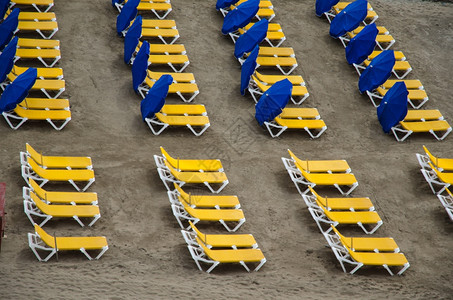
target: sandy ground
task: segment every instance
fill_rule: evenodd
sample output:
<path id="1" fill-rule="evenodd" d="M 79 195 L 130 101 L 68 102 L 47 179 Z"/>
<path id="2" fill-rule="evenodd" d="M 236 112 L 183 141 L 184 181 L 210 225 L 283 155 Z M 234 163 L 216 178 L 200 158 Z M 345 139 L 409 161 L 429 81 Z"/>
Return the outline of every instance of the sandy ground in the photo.
<path id="1" fill-rule="evenodd" d="M 201 92 L 194 102 L 206 104 L 212 126 L 198 139 L 186 129 L 170 129 L 155 137 L 140 119 L 139 98 L 132 90 L 130 68 L 122 62 L 123 41 L 115 33 L 116 13 L 108 0 L 81 0 L 77 1 L 57 1 L 54 8 L 60 29 L 55 37 L 61 40 L 62 59 L 59 64 L 64 70 L 73 118 L 63 131 L 57 133 L 46 123 L 28 123 L 17 131 L 11 130 L 3 120 L 0 129 L 0 180 L 7 182 L 7 235 L 0 254 L 0 277 L 2 281 L 1 299 L 160 299 L 181 298 L 216 299 L 237 298 L 290 299 L 349 298 L 448 299 L 452 294 L 451 278 L 453 267 L 451 255 L 453 225 L 421 175 L 415 154 L 422 151 L 423 143 L 438 156 L 453 157 L 450 137 L 439 143 L 430 135 L 414 135 L 402 144 L 383 133 L 377 120 L 375 111 L 368 99 L 357 92 L 357 74 L 346 62 L 340 42 L 329 37 L 327 21 L 314 16 L 314 1 L 273 0 L 277 17 L 273 21 L 281 23 L 288 40 L 282 45 L 294 48 L 299 64 L 294 73 L 304 76 L 310 93 L 304 107 L 317 107 L 329 128 L 320 139 L 312 140 L 303 132 L 288 132 L 274 140 L 255 122 L 253 101 L 250 96 L 242 97 L 239 92 L 239 65 L 232 56 L 234 46 L 229 38 L 221 35 L 222 16 L 214 10 L 215 1 L 199 1 L 170 0 L 174 8 L 168 18 L 175 19 L 181 34 L 179 42 L 185 44 L 191 63 L 186 72 L 194 73 Z M 221 158 L 230 182 L 222 194 L 238 194 L 247 220 L 238 233 L 253 233 L 268 261 L 259 272 L 248 274 L 241 266 L 220 266 L 209 275 L 199 271 L 190 256 L 170 208 L 165 189 L 157 174 L 153 158 L 162 144 L 172 155 L 184 158 Z M 412 265 L 403 276 L 390 277 L 383 268 L 363 268 L 355 276 L 344 274 L 283 167 L 280 157 L 287 156 L 287 147 L 304 159 L 347 159 L 360 183 L 353 196 L 370 196 L 384 223 L 375 236 L 393 236 Z M 47 155 L 88 155 L 93 158 L 97 182 L 88 190 L 98 192 L 102 218 L 91 228 L 81 228 L 72 220 L 54 220 L 45 225 L 46 231 L 60 235 L 107 235 L 110 248 L 99 261 L 89 261 L 80 253 L 60 253 L 58 262 L 54 257 L 49 263 L 39 263 L 27 245 L 27 232 L 32 232 L 32 226 L 23 212 L 19 152 L 24 150 L 26 141 Z M 451 61 L 453 5 L 420 1 L 396 0 L 373 0 L 371 4 L 380 16 L 376 24 L 386 26 L 397 41 L 393 49 L 403 50 L 414 69 L 408 78 L 421 80 L 431 99 L 423 108 L 439 108 L 445 117 L 452 122 L 453 108 L 451 101 Z M 208 232 L 226 232 L 219 224 L 200 227 Z M 364 235 L 359 229 L 343 227 L 346 234 Z M 337 195 L 332 189 L 323 189 L 322 194 Z M 180 103 L 174 97 L 168 103 Z"/>

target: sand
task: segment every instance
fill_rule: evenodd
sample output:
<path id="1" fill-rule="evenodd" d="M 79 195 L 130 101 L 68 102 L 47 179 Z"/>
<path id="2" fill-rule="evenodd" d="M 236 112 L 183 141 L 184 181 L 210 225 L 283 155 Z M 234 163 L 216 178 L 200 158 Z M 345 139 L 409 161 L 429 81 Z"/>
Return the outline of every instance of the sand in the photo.
<path id="1" fill-rule="evenodd" d="M 310 94 L 303 107 L 317 107 L 328 128 L 321 138 L 312 141 L 304 132 L 285 132 L 279 139 L 273 139 L 255 122 L 253 101 L 250 96 L 242 97 L 239 92 L 239 65 L 233 57 L 234 43 L 220 33 L 223 17 L 214 9 L 215 1 L 170 0 L 174 8 L 168 18 L 176 21 L 191 62 L 186 71 L 194 73 L 201 92 L 194 102 L 206 104 L 212 126 L 200 137 L 193 136 L 188 129 L 169 129 L 155 137 L 140 118 L 139 98 L 132 90 L 130 68 L 122 62 L 123 42 L 115 33 L 116 12 L 107 0 L 85 0 L 81 1 L 56 1 L 55 9 L 60 30 L 54 37 L 61 40 L 62 59 L 58 65 L 63 68 L 67 86 L 65 94 L 71 101 L 72 121 L 59 133 L 45 123 L 28 123 L 13 132 L 3 120 L 0 129 L 0 180 L 7 183 L 7 239 L 3 240 L 0 256 L 0 277 L 2 281 L 1 299 L 170 299 L 235 299 L 239 298 L 286 299 L 353 298 L 446 299 L 452 296 L 451 278 L 453 266 L 451 257 L 453 225 L 420 173 L 415 153 L 421 152 L 423 144 L 440 157 L 453 157 L 450 137 L 439 143 L 430 135 L 414 135 L 402 144 L 382 132 L 370 100 L 358 93 L 356 71 L 347 65 L 340 42 L 329 37 L 327 21 L 314 16 L 314 1 L 273 0 L 277 17 L 273 21 L 281 23 L 287 39 L 282 46 L 294 47 L 299 66 L 294 73 L 305 77 Z M 182 158 L 221 158 L 230 182 L 221 194 L 238 194 L 247 220 L 238 233 L 253 233 L 267 259 L 260 271 L 248 274 L 241 266 L 220 266 L 209 275 L 198 270 L 187 249 L 171 210 L 165 189 L 157 174 L 153 158 L 162 144 L 172 155 Z M 355 275 L 344 274 L 285 170 L 279 157 L 287 156 L 288 147 L 303 159 L 347 159 L 360 184 L 352 196 L 370 196 L 384 224 L 374 236 L 393 236 L 412 266 L 401 276 L 392 277 L 382 268 L 364 268 Z M 25 150 L 26 141 L 47 155 L 87 155 L 93 158 L 96 181 L 89 190 L 98 193 L 102 218 L 91 228 L 81 228 L 74 220 L 53 220 L 43 228 L 50 233 L 60 235 L 106 235 L 110 248 L 99 261 L 89 261 L 79 252 L 64 253 L 46 263 L 39 263 L 27 244 L 27 232 L 32 232 L 32 226 L 23 211 L 19 152 Z M 451 92 L 453 62 L 450 58 L 453 41 L 451 37 L 453 5 L 437 2 L 398 0 L 373 0 L 371 4 L 379 15 L 378 25 L 386 26 L 397 41 L 393 49 L 403 51 L 414 69 L 408 78 L 421 80 L 430 98 L 424 109 L 438 108 L 450 123 L 453 115 Z M 219 224 L 199 226 L 206 232 L 226 232 Z M 343 233 L 364 236 L 359 229 L 342 226 Z M 331 189 L 322 189 L 321 193 L 332 196 L 339 194 Z M 68 185 L 56 185 L 56 189 L 72 190 Z M 208 193 L 206 189 L 198 188 L 192 192 Z M 175 98 L 169 98 L 168 103 L 181 103 Z"/>

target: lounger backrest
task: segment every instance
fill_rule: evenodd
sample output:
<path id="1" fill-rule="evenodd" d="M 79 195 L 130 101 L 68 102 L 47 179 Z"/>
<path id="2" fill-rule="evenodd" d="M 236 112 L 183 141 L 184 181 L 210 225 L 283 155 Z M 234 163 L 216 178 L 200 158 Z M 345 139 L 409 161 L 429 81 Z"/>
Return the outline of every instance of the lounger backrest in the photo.
<path id="1" fill-rule="evenodd" d="M 162 147 L 160 147 L 161 151 L 162 154 L 167 161 L 173 166 L 177 166 L 177 160 L 176 160 L 168 154 L 168 152 Z"/>
<path id="2" fill-rule="evenodd" d="M 268 89 L 268 86 L 266 86 L 259 80 L 258 79 L 256 76 L 252 75 L 252 78 L 260 90 L 264 92 L 265 91 Z"/>
<path id="3" fill-rule="evenodd" d="M 437 166 L 437 157 L 433 156 L 430 152 L 425 146 L 424 144 L 423 147 L 423 148 L 425 152 L 428 156 L 431 162 Z"/>
<path id="4" fill-rule="evenodd" d="M 40 166 L 32 159 L 29 157 L 27 157 L 27 162 L 33 170 L 34 171 L 39 175 L 41 176 L 41 174 L 46 173 L 44 169 Z M 47 176 L 43 176 L 41 177 L 45 177 Z"/>
<path id="5" fill-rule="evenodd" d="M 44 243 L 50 247 L 55 248 L 55 238 L 43 230 L 39 225 L 35 223 L 34 226 L 36 234 L 38 234 L 41 239 Z"/>
<path id="6" fill-rule="evenodd" d="M 26 144 L 26 151 L 29 153 L 33 160 L 35 160 L 37 162 L 43 163 L 43 159 L 42 155 L 37 152 L 32 146 L 27 143 Z"/>
<path id="7" fill-rule="evenodd" d="M 188 195 L 178 184 L 174 183 L 174 186 L 175 188 L 182 197 L 182 198 L 186 199 L 188 196 Z"/>
<path id="8" fill-rule="evenodd" d="M 346 238 L 336 229 L 336 227 L 331 224 L 331 227 L 333 231 L 339 238 L 340 242 L 344 245 L 345 245 L 345 242 L 344 242 Z"/>
<path id="9" fill-rule="evenodd" d="M 179 174 L 179 173 L 181 173 L 174 169 L 172 165 L 170 165 L 170 164 L 166 159 L 164 162 L 166 166 L 170 171 L 173 176 L 177 178 L 179 177 Z"/>
<path id="10" fill-rule="evenodd" d="M 192 229 L 197 235 L 197 236 L 201 238 L 201 237 L 205 236 L 204 234 L 200 232 L 196 226 L 189 220 L 189 224 Z"/>
<path id="11" fill-rule="evenodd" d="M 312 194 L 316 197 L 316 201 L 321 202 L 321 201 L 324 203 L 320 203 L 324 205 L 325 202 L 326 204 L 325 198 L 321 197 L 311 186 L 308 186 L 308 187 Z M 327 207 L 327 204 L 326 205 Z"/>
<path id="12" fill-rule="evenodd" d="M 44 213 L 45 213 L 49 210 L 46 208 L 50 205 L 45 204 L 33 191 L 30 191 L 30 196 L 33 201 L 38 209 L 42 211 Z"/>
<path id="13" fill-rule="evenodd" d="M 31 178 L 29 178 L 29 183 L 33 191 L 42 199 L 46 200 L 47 196 L 46 197 L 47 192 L 42 188 Z"/>

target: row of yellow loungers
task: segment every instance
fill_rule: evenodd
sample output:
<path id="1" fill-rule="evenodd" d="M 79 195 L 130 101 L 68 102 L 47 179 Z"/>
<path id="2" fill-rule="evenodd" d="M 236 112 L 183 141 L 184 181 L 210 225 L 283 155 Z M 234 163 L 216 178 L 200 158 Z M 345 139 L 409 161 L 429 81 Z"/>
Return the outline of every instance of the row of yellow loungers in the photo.
<path id="1" fill-rule="evenodd" d="M 160 71 L 158 72 L 148 69 L 144 81 L 138 86 L 138 92 L 143 99 L 149 90 L 162 75 L 167 74 L 173 76 L 173 82 L 169 87 L 168 95 L 177 95 L 185 102 L 192 102 L 199 93 L 198 85 L 197 85 L 193 74 L 183 72 L 190 63 L 184 44 L 174 44 L 180 36 L 174 20 L 169 20 L 165 19 L 168 14 L 172 9 L 169 1 L 142 1 L 138 6 L 139 13 L 153 12 L 159 19 L 142 19 L 142 35 L 140 39 L 150 41 L 150 50 L 148 62 L 150 66 L 165 66 L 169 67 L 171 71 Z M 195 136 L 201 136 L 210 125 L 210 123 L 205 106 L 201 104 L 165 104 L 163 108 L 151 118 L 146 118 L 145 121 L 154 135 L 158 135 L 169 127 L 173 127 L 184 126 L 190 129 Z M 114 5 L 121 11 L 124 2 L 120 1 Z M 140 41 L 137 46 L 134 55 L 139 51 L 143 43 Z M 156 44 L 156 39 L 161 43 Z M 158 10 L 162 10 L 161 14 Z"/>
<path id="2" fill-rule="evenodd" d="M 155 155 L 154 157 L 159 175 L 168 191 L 168 195 L 174 216 L 182 229 L 181 232 L 186 242 L 191 255 L 200 270 L 203 271 L 203 263 L 208 265 L 206 272 L 210 272 L 218 265 L 222 263 L 240 263 L 246 270 L 250 271 L 248 264 L 256 264 L 255 271 L 259 270 L 266 260 L 255 239 L 251 234 L 204 234 L 195 226 L 200 222 L 219 222 L 229 232 L 236 232 L 246 220 L 237 196 L 227 195 L 193 195 L 184 190 L 183 185 L 205 185 L 213 193 L 219 193 L 228 183 L 221 161 L 217 159 L 200 160 L 196 159 L 181 159 L 172 157 L 161 147 L 161 155 Z M 218 189 L 213 189 L 213 185 L 220 185 Z"/>
<path id="3" fill-rule="evenodd" d="M 377 266 L 382 266 L 393 276 L 393 272 L 389 267 L 400 267 L 398 274 L 402 274 L 410 265 L 392 238 L 346 237 L 341 234 L 335 226 L 340 225 L 357 225 L 367 234 L 373 234 L 383 223 L 369 197 L 350 197 L 334 198 L 322 197 L 314 190 L 314 186 L 334 186 L 346 197 L 358 184 L 356 178 L 351 172 L 349 164 L 344 160 L 302 160 L 289 150 L 290 158 L 281 157 L 284 165 L 306 204 L 310 213 L 328 242 L 341 265 L 343 271 L 347 272 L 346 265 L 350 265 L 354 268 L 350 271 L 351 275 L 364 265 Z M 346 192 L 340 186 L 351 186 Z M 302 191 L 300 185 L 306 186 L 306 190 Z"/>
<path id="4" fill-rule="evenodd" d="M 450 185 L 453 184 L 453 158 L 441 158 L 434 156 L 424 145 L 423 147 L 425 154 L 416 154 L 419 163 L 421 167 L 421 171 L 434 194 L 436 194 L 442 205 L 445 209 L 450 220 L 453 221 L 453 193 L 449 189 Z"/>
<path id="5" fill-rule="evenodd" d="M 442 140 L 453 130 L 438 109 L 416 111 L 420 108 L 429 100 L 428 96 L 420 80 L 418 79 L 403 79 L 413 70 L 402 51 L 394 51 L 396 61 L 392 72 L 396 79 L 389 79 L 375 90 L 366 92 L 374 106 L 378 107 L 381 101 L 389 89 L 397 82 L 404 82 L 408 91 L 408 102 L 414 110 L 409 110 L 405 119 L 391 129 L 391 130 L 397 141 L 403 141 L 414 132 L 425 133 L 430 133 L 438 140 Z M 361 65 L 353 64 L 359 75 L 371 63 L 372 59 L 378 55 L 384 50 L 389 49 L 395 42 L 394 38 L 390 35 L 388 29 L 382 26 L 378 26 L 378 34 L 376 40 L 376 44 L 379 50 L 374 51 Z M 330 22 L 334 16 L 347 6 L 351 2 L 340 2 L 331 8 L 330 12 L 324 13 Z M 339 38 L 345 48 L 349 41 L 365 27 L 361 26 Z M 378 17 L 373 8 L 368 3 L 368 14 L 366 18 L 363 22 L 366 25 L 373 23 Z"/>
<path id="6" fill-rule="evenodd" d="M 256 103 L 257 103 L 262 94 L 266 92 L 273 84 L 283 79 L 287 79 L 293 84 L 291 100 L 295 105 L 300 105 L 308 98 L 309 93 L 304 80 L 301 75 L 291 75 L 298 65 L 293 48 L 289 47 L 280 47 L 286 39 L 280 23 L 269 23 L 267 35 L 263 42 L 269 43 L 269 46 L 260 46 L 257 61 L 257 69 L 251 77 L 249 85 L 247 89 Z M 288 129 L 305 130 L 312 139 L 320 137 L 327 127 L 316 108 L 285 107 L 281 114 L 271 121 L 263 123 L 272 137 L 279 137 L 282 133 Z M 265 0 L 261 0 L 256 19 L 267 18 L 269 21 L 275 17 L 275 13 L 271 1 Z M 243 28 L 229 34 L 234 43 L 243 34 L 255 24 L 251 22 Z M 283 74 L 264 74 L 262 68 L 273 68 Z M 224 16 L 232 9 L 246 0 L 241 0 L 227 9 L 220 9 L 221 12 Z M 248 54 L 238 59 L 241 64 L 244 62 Z"/>
<path id="7" fill-rule="evenodd" d="M 30 221 L 34 226 L 35 232 L 28 234 L 29 245 L 39 261 L 47 261 L 60 250 L 80 250 L 89 260 L 94 259 L 87 251 L 100 251 L 94 258 L 99 259 L 108 249 L 107 239 L 103 236 L 89 237 L 54 237 L 45 232 L 42 228 L 48 221 L 54 218 L 72 218 L 84 228 L 81 218 L 87 218 L 91 220 L 88 226 L 92 226 L 101 216 L 98 204 L 97 193 L 84 192 L 94 181 L 94 173 L 91 157 L 49 156 L 45 156 L 38 152 L 30 145 L 26 143 L 26 151 L 20 153 L 22 169 L 22 175 L 28 186 L 23 187 L 24 211 Z M 42 187 L 48 182 L 66 182 L 70 182 L 78 192 L 48 191 Z M 83 190 L 74 182 L 87 182 Z M 38 225 L 37 219 L 42 220 Z M 49 251 L 48 255 L 41 255 Z"/>
<path id="8" fill-rule="evenodd" d="M 12 70 L 7 76 L 6 81 L 0 84 L 3 89 L 29 68 L 19 64 L 24 60 L 36 60 L 42 63 L 46 67 L 42 68 L 37 68 L 37 79 L 31 90 L 32 93 L 42 93 L 47 98 L 40 98 L 29 96 L 13 110 L 2 113 L 10 128 L 17 129 L 28 120 L 34 120 L 47 121 L 55 130 L 61 130 L 71 119 L 70 105 L 68 99 L 57 99 L 65 90 L 65 82 L 62 69 L 54 67 L 61 57 L 59 40 L 50 40 L 58 30 L 58 26 L 55 13 L 47 11 L 53 6 L 53 1 L 45 0 L 30 1 L 24 0 L 19 0 L 15 2 L 11 2 L 11 6 L 15 9 L 20 6 L 20 11 L 18 17 L 19 21 L 17 31 L 18 36 L 15 63 Z M 29 33 L 30 31 L 39 34 L 40 39 L 19 37 L 24 33 Z M 5 16 L 8 16 L 12 13 L 11 8 L 6 12 Z M 26 7 L 38 10 L 38 12 L 29 11 Z M 44 7 L 45 12 L 41 12 L 41 7 Z M 51 32 L 47 36 L 46 32 Z"/>

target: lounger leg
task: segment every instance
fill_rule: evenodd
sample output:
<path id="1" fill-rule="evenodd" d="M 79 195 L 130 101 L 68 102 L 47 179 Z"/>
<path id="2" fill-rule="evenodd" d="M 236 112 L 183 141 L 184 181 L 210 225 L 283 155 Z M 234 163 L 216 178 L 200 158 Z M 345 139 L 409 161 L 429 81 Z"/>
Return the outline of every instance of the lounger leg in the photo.
<path id="1" fill-rule="evenodd" d="M 334 184 L 334 185 L 340 192 L 343 196 L 347 196 L 348 195 L 358 186 L 358 182 L 356 182 L 352 184 L 348 191 L 345 192 L 338 184 Z"/>
<path id="2" fill-rule="evenodd" d="M 279 126 L 281 125 L 276 124 L 273 122 L 264 122 L 264 123 L 270 134 L 273 138 L 280 136 L 288 127 L 284 126 Z M 276 128 L 280 130 L 276 133 L 273 132 L 273 129 Z"/>
<path id="3" fill-rule="evenodd" d="M 353 274 L 359 269 L 363 266 L 363 263 L 357 263 L 357 266 L 349 273 L 352 274 Z"/>
<path id="4" fill-rule="evenodd" d="M 304 127 L 304 130 L 309 134 L 311 138 L 315 139 L 320 137 L 327 128 L 327 126 L 323 126 L 325 127 L 322 127 L 320 131 L 315 135 L 314 135 L 308 127 Z"/>
<path id="5" fill-rule="evenodd" d="M 161 19 L 165 19 L 168 14 L 172 11 L 172 8 L 171 8 L 167 10 L 166 10 L 164 14 L 162 16 L 158 14 L 156 10 L 152 9 L 151 11 L 155 14 L 157 18 L 163 20 Z"/>
<path id="6" fill-rule="evenodd" d="M 442 194 L 443 191 L 450 186 L 450 184 L 439 181 L 437 176 L 432 173 L 432 171 L 427 170 L 423 169 L 420 169 L 425 179 L 429 185 L 431 189 L 434 194 Z M 434 184 L 441 186 L 441 188 L 440 190 L 436 192 L 436 189 L 434 188 Z"/>
<path id="7" fill-rule="evenodd" d="M 214 190 L 208 182 L 203 182 L 209 189 L 211 192 L 216 194 L 220 192 L 229 182 L 228 180 L 225 180 L 220 187 L 216 190 Z"/>
<path id="8" fill-rule="evenodd" d="M 94 224 L 101 216 L 102 215 L 98 214 L 94 216 L 94 218 L 88 225 L 90 228 L 93 224 L 94 226 Z"/>
<path id="9" fill-rule="evenodd" d="M 158 120 L 154 118 L 152 119 L 146 118 L 145 121 L 146 122 L 153 133 L 154 135 L 158 135 L 163 131 L 170 125 L 168 124 L 162 123 L 158 121 Z M 153 124 L 161 127 L 157 130 L 154 129 Z"/>
<path id="10" fill-rule="evenodd" d="M 444 139 L 452 130 L 451 126 L 450 128 L 447 129 L 443 135 L 439 137 L 433 130 L 428 131 L 436 138 L 436 139 L 440 141 Z"/>
<path id="11" fill-rule="evenodd" d="M 403 268 L 396 274 L 398 275 L 403 275 L 401 274 L 411 266 L 409 265 L 411 264 L 408 263 L 404 264 Z"/>
<path id="12" fill-rule="evenodd" d="M 236 232 L 242 225 L 245 221 L 245 217 L 244 219 L 239 220 L 238 224 L 232 229 L 228 226 L 224 220 L 219 220 L 219 222 L 228 230 L 226 231 L 232 232 Z"/>
<path id="13" fill-rule="evenodd" d="M 16 130 L 24 123 L 29 119 L 27 118 L 23 118 L 13 114 L 13 111 L 9 111 L 11 112 L 3 112 L 2 114 L 4 117 L 9 126 L 14 130 Z M 14 126 L 10 119 L 10 118 L 12 119 L 19 120 L 19 123 L 15 125 Z"/>
<path id="14" fill-rule="evenodd" d="M 370 231 L 366 229 L 362 223 L 363 222 L 358 222 L 357 225 L 362 228 L 363 231 L 367 234 L 373 234 L 383 223 L 382 221 L 378 221 L 376 225 L 374 226 L 372 230 L 370 230 Z"/>
<path id="15" fill-rule="evenodd" d="M 190 124 L 185 125 L 193 132 L 195 136 L 199 136 L 203 134 L 207 129 L 208 128 L 210 127 L 210 123 L 208 123 L 204 125 L 198 133 Z"/>
<path id="16" fill-rule="evenodd" d="M 260 262 L 260 263 L 254 270 L 255 272 L 259 270 L 266 262 L 267 261 L 266 258 L 263 258 Z"/>
<path id="17" fill-rule="evenodd" d="M 50 248 L 46 246 L 43 246 L 43 243 L 38 235 L 32 233 L 28 233 L 29 246 L 39 261 L 47 261 L 58 251 L 54 248 Z M 37 249 L 38 249 L 51 252 L 43 259 L 41 257 L 37 251 Z"/>
<path id="18" fill-rule="evenodd" d="M 391 128 L 391 129 L 394 135 L 398 142 L 402 142 L 409 136 L 414 132 L 410 130 L 406 130 L 395 126 Z M 399 133 L 403 133 L 404 135 L 401 137 L 400 138 Z"/>
<path id="19" fill-rule="evenodd" d="M 238 262 L 248 271 L 246 272 L 250 272 L 250 270 L 248 266 L 242 261 Z"/>
<path id="20" fill-rule="evenodd" d="M 95 178 L 93 178 L 89 180 L 87 184 L 86 184 L 84 188 L 79 188 L 77 184 L 75 184 L 74 180 L 71 179 L 67 181 L 69 182 L 73 185 L 78 192 L 85 192 L 89 187 L 95 180 Z"/>
<path id="21" fill-rule="evenodd" d="M 66 119 L 62 124 L 63 125 L 58 126 L 50 119 L 49 118 L 45 120 L 56 130 L 59 131 L 64 128 L 71 119 L 70 117 Z"/>

